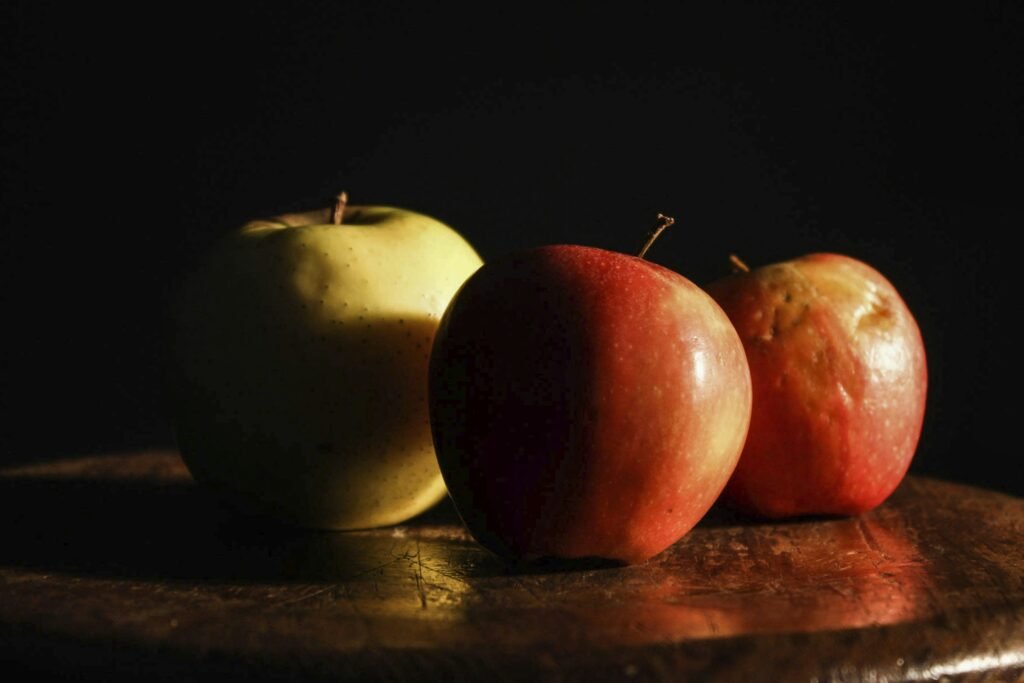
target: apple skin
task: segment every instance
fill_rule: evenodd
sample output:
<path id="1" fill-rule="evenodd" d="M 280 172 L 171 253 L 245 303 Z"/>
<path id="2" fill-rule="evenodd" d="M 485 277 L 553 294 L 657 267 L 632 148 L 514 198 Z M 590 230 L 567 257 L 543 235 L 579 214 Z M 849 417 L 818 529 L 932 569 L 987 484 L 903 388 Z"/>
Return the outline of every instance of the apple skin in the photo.
<path id="1" fill-rule="evenodd" d="M 299 526 L 329 529 L 367 528 L 402 522 L 443 499 L 445 490 L 433 450 L 427 407 L 427 372 L 431 344 L 444 309 L 460 285 L 482 264 L 478 255 L 460 235 L 434 218 L 390 207 L 347 206 L 342 225 L 332 224 L 327 210 L 253 221 L 225 239 L 184 283 L 177 299 L 174 368 L 171 388 L 177 440 L 185 462 L 193 477 L 245 511 Z"/>
<path id="2" fill-rule="evenodd" d="M 712 284 L 706 289 L 726 311 L 744 342 L 753 382 L 754 400 L 750 431 L 741 459 L 722 499 L 748 514 L 772 518 L 820 514 L 855 515 L 876 507 L 891 494 L 906 474 L 921 435 L 927 392 L 927 372 L 924 345 L 916 321 L 893 285 L 871 266 L 845 255 L 819 253 L 733 275 Z"/>
<path id="3" fill-rule="evenodd" d="M 706 293 L 677 273 L 634 256 L 589 247 L 558 245 L 534 249 L 487 264 L 465 283 L 446 311 L 436 338 L 430 365 L 430 413 L 437 455 L 451 498 L 475 539 L 495 553 L 511 560 L 592 557 L 637 564 L 655 555 L 682 537 L 709 510 L 732 472 L 744 442 L 751 409 L 751 384 L 742 345 L 724 313 Z"/>

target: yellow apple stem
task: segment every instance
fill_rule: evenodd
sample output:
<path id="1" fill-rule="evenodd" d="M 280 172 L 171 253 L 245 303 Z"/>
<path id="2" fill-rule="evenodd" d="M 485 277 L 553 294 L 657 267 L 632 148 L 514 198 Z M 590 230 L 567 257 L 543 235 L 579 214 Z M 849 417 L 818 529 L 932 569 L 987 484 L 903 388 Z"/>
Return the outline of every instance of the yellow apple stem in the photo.
<path id="1" fill-rule="evenodd" d="M 347 192 L 343 191 L 337 195 L 332 209 L 331 218 L 332 225 L 341 225 L 343 216 L 348 200 Z"/>
<path id="2" fill-rule="evenodd" d="M 674 224 L 675 219 L 666 215 L 659 213 L 654 226 L 648 236 L 646 241 L 637 254 L 639 258 L 643 259 L 648 250 L 654 242 L 664 230 Z"/>
<path id="3" fill-rule="evenodd" d="M 733 268 L 733 272 L 738 273 L 740 272 L 745 273 L 750 273 L 750 268 L 740 257 L 735 254 L 729 254 L 729 261 Z"/>

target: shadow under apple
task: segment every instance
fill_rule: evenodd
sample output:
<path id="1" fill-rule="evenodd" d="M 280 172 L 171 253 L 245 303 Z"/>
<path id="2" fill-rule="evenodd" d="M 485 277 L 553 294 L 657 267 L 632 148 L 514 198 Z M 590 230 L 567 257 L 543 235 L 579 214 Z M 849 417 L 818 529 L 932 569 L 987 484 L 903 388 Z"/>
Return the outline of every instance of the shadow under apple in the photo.
<path id="1" fill-rule="evenodd" d="M 174 452 L 163 453 L 87 459 L 81 461 L 113 461 L 112 465 L 143 459 L 163 462 L 159 476 L 95 474 L 54 471 L 55 463 L 0 471 L 0 566 L 64 574 L 151 580 L 236 581 L 341 581 L 409 555 L 415 549 L 449 563 L 451 552 L 486 553 L 469 539 L 447 538 L 443 542 L 430 530 L 458 522 L 457 514 L 447 500 L 388 533 L 359 531 L 337 532 L 302 529 L 239 514 L 191 480 Z"/>

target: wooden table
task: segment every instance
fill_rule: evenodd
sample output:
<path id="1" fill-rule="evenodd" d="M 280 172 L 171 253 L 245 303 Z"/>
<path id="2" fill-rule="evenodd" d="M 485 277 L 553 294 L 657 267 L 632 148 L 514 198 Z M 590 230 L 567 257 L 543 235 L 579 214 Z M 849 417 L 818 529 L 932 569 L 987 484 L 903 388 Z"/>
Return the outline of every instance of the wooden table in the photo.
<path id="1" fill-rule="evenodd" d="M 0 662 L 6 672 L 103 680 L 348 679 L 419 680 L 840 680 L 1024 680 L 1024 500 L 959 485 L 910 477 L 884 506 L 857 519 L 821 519 L 772 524 L 741 522 L 715 512 L 674 547 L 640 567 L 547 564 L 512 571 L 472 541 L 446 504 L 404 526 L 340 534 L 257 528 L 222 512 L 193 485 L 175 452 L 146 452 L 19 467 L 0 472 Z"/>

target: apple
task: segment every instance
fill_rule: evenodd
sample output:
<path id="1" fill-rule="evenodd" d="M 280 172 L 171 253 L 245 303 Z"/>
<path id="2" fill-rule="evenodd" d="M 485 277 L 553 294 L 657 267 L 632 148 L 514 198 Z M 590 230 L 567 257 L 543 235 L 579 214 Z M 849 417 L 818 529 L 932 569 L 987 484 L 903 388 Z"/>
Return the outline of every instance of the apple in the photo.
<path id="1" fill-rule="evenodd" d="M 185 462 L 193 477 L 249 511 L 301 526 L 330 529 L 368 528 L 404 521 L 438 502 L 446 494 L 432 446 L 427 403 L 428 356 L 442 313 L 459 286 L 482 264 L 478 254 L 458 233 L 434 219 L 411 211 L 381 206 L 349 206 L 342 194 L 333 208 L 252 221 L 226 237 L 182 286 L 176 309 L 175 369 L 172 389 L 177 439 Z"/>
<path id="2" fill-rule="evenodd" d="M 751 411 L 751 384 L 742 344 L 725 314 L 706 293 L 681 275 L 636 256 L 580 245 L 555 245 L 532 249 L 487 263 L 464 284 L 447 309 L 436 337 L 430 363 L 430 416 L 438 459 L 452 500 L 473 536 L 488 549 L 510 560 L 598 558 L 636 564 L 655 555 L 682 537 L 708 510 L 731 475 L 744 441 Z"/>
<path id="3" fill-rule="evenodd" d="M 893 285 L 871 266 L 845 255 L 818 253 L 752 270 L 744 269 L 706 288 L 730 317 L 746 349 L 753 383 L 754 399 L 750 431 L 741 459 L 722 498 L 747 513 L 773 518 L 818 514 L 854 515 L 874 508 L 887 498 L 905 476 L 921 434 L 927 391 L 926 353 L 917 323 Z"/>

